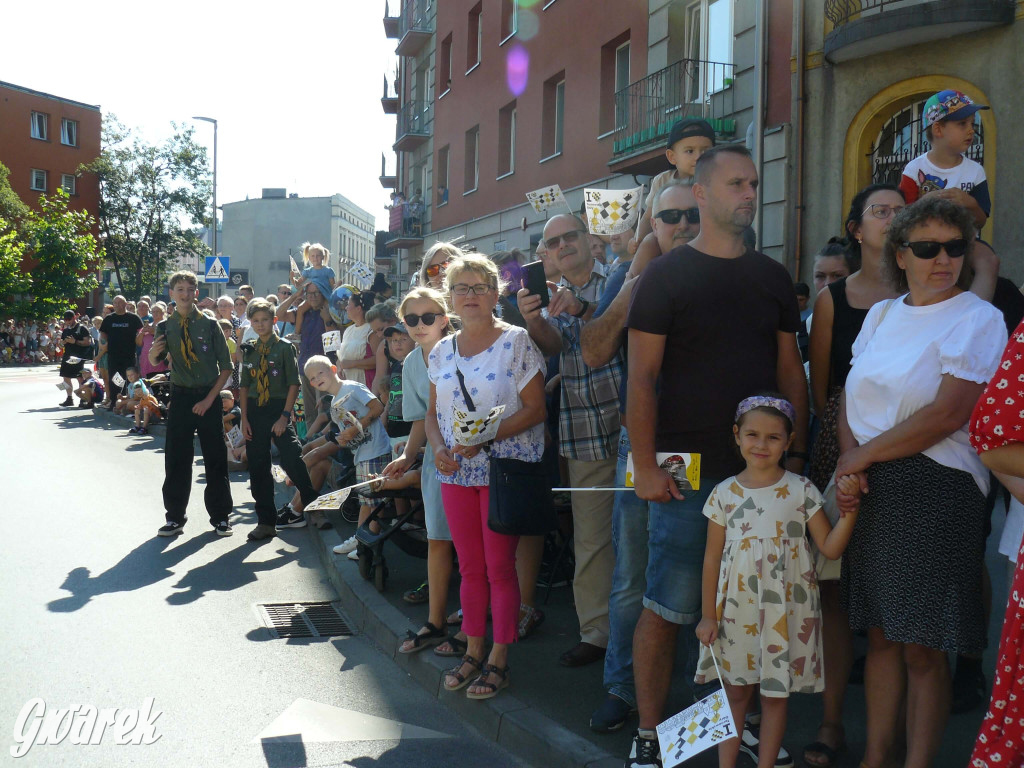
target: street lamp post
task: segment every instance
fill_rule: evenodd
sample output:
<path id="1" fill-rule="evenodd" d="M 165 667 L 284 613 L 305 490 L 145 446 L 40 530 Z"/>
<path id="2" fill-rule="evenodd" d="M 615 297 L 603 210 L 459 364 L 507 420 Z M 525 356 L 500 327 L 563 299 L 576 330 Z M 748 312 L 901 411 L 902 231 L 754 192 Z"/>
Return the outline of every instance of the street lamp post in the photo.
<path id="1" fill-rule="evenodd" d="M 212 193 L 213 201 L 212 232 L 212 249 L 214 257 L 218 256 L 217 243 L 218 238 L 217 235 L 217 120 L 209 117 L 199 116 L 193 116 L 193 119 L 208 122 L 213 124 L 214 132 L 213 155 L 213 189 Z"/>

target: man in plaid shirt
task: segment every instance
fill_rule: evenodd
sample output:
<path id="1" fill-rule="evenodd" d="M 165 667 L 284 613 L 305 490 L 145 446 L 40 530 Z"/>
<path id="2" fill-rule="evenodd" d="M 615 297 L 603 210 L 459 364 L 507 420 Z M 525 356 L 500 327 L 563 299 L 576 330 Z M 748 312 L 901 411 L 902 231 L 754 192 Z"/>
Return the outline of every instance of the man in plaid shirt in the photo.
<path id="1" fill-rule="evenodd" d="M 572 487 L 613 486 L 617 457 L 617 440 L 620 428 L 618 393 L 625 364 L 620 351 L 606 364 L 595 368 L 584 364 L 580 342 L 583 327 L 590 319 L 604 291 L 606 279 L 603 267 L 593 257 L 586 225 L 577 217 L 561 213 L 547 221 L 542 239 L 563 274 L 559 284 L 549 283 L 551 298 L 546 311 L 540 308 L 541 297 L 523 290 L 518 293 L 519 306 L 531 337 L 545 356 L 560 355 L 561 376 L 560 453 L 567 461 Z M 579 666 L 603 659 L 608 641 L 608 601 L 614 564 L 611 531 L 613 492 L 572 493 L 575 556 L 574 595 L 580 627 L 580 642 L 562 655 L 559 662 L 566 666 Z"/>

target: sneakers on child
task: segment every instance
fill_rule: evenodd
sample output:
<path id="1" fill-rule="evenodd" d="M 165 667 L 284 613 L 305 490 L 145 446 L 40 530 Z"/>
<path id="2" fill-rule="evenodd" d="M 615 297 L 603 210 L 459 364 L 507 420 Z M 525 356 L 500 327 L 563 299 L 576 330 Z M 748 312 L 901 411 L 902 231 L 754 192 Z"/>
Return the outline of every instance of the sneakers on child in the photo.
<path id="1" fill-rule="evenodd" d="M 128 430 L 128 434 L 139 434 L 140 432 L 140 427 L 134 426 Z"/>
<path id="2" fill-rule="evenodd" d="M 169 522 L 158 529 L 158 536 L 167 537 L 179 535 L 183 533 L 183 524 L 175 522 Z"/>
<path id="3" fill-rule="evenodd" d="M 358 543 L 354 535 L 341 544 L 334 547 L 332 551 L 336 554 L 350 554 L 356 550 Z"/>
<path id="4" fill-rule="evenodd" d="M 304 513 L 294 511 L 289 505 L 281 509 L 276 521 L 276 529 L 281 530 L 291 528 L 301 528 L 306 527 L 307 523 Z"/>
<path id="5" fill-rule="evenodd" d="M 347 554 L 347 559 L 354 561 L 359 561 L 359 555 L 358 550 L 355 549 Z"/>
<path id="6" fill-rule="evenodd" d="M 214 530 L 218 536 L 229 536 L 233 535 L 233 529 L 228 521 L 223 521 L 214 525 Z"/>
<path id="7" fill-rule="evenodd" d="M 625 764 L 625 768 L 662 768 L 662 763 L 658 741 L 654 731 L 636 731 L 634 735 L 629 756 Z"/>
<path id="8" fill-rule="evenodd" d="M 757 764 L 759 757 L 759 731 L 761 719 L 760 713 L 753 713 L 746 716 L 744 731 L 741 739 L 740 752 L 748 756 Z M 795 761 L 783 745 L 780 750 L 775 762 L 775 768 L 793 768 Z"/>

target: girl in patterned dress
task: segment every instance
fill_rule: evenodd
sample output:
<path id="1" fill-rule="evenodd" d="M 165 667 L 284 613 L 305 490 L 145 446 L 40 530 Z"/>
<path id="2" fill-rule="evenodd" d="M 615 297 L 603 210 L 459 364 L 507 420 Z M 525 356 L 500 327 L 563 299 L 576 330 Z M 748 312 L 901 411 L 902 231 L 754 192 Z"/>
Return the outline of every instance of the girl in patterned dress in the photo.
<path id="1" fill-rule="evenodd" d="M 704 506 L 709 522 L 703 573 L 703 617 L 695 631 L 703 646 L 695 680 L 699 685 L 716 676 L 711 650 L 717 655 L 734 722 L 741 725 L 759 683 L 762 717 L 760 732 L 759 766 L 775 766 L 786 725 L 786 699 L 790 692 L 820 692 L 823 688 L 820 600 L 813 561 L 804 535 L 808 531 L 819 549 L 830 559 L 840 558 L 852 534 L 856 513 L 846 514 L 833 529 L 822 509 L 822 496 L 810 480 L 783 469 L 782 459 L 793 438 L 794 406 L 779 396 L 761 395 L 742 400 L 737 409 L 733 433 L 747 469 L 717 485 Z M 719 745 L 720 766 L 734 766 L 739 752 L 740 739 L 731 739 Z M 836 480 L 846 494 L 859 495 L 859 482 L 850 475 Z"/>

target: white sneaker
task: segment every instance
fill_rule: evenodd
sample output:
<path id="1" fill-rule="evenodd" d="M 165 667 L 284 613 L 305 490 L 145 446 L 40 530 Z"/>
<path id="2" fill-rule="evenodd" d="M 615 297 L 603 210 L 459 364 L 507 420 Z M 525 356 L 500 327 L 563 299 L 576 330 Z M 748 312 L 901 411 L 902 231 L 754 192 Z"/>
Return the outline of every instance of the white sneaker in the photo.
<path id="1" fill-rule="evenodd" d="M 357 541 L 354 535 L 346 540 L 341 544 L 334 547 L 332 551 L 336 554 L 349 554 L 355 552 L 357 545 Z"/>
<path id="2" fill-rule="evenodd" d="M 357 550 L 353 550 L 348 553 L 347 557 L 349 560 L 358 561 L 359 559 L 359 555 Z"/>

